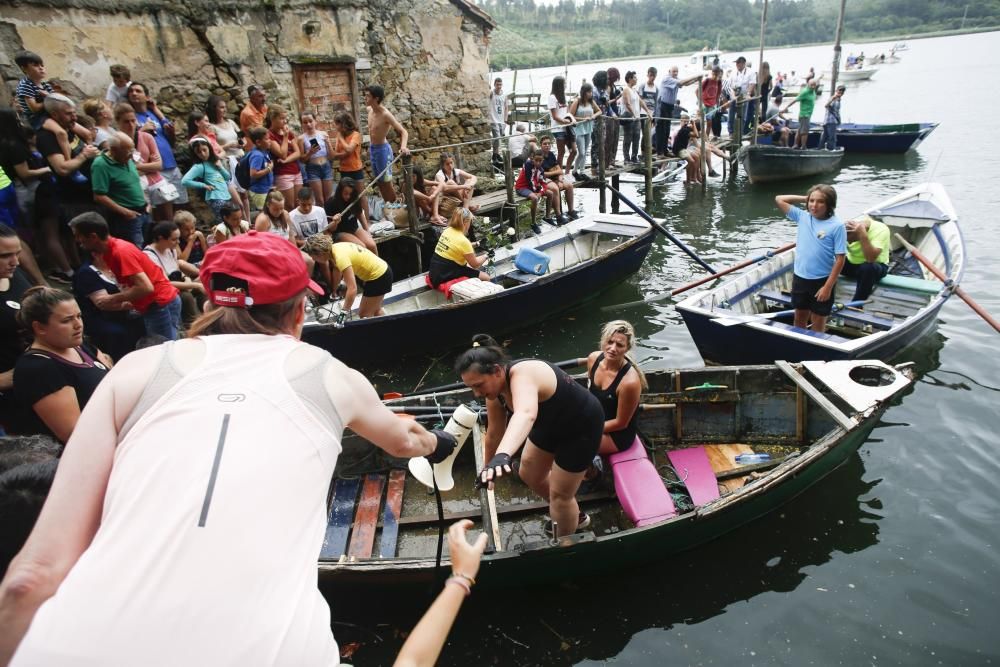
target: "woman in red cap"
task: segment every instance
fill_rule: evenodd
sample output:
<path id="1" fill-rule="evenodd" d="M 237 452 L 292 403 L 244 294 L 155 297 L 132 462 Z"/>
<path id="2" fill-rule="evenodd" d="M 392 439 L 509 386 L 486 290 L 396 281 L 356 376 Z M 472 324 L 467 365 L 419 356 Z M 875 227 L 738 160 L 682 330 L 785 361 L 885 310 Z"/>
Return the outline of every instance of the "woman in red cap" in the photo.
<path id="1" fill-rule="evenodd" d="M 324 539 L 328 490 L 340 450 L 341 432 L 346 426 L 397 457 L 424 456 L 438 462 L 454 449 L 454 440 L 439 432 L 428 432 L 412 420 L 399 420 L 383 405 L 367 380 L 323 351 L 300 341 L 306 291 L 319 289 L 309 278 L 298 250 L 282 238 L 252 231 L 209 249 L 200 274 L 212 305 L 193 325 L 186 339 L 127 354 L 96 389 L 66 447 L 49 496 L 32 533 L 0 585 L 0 664 L 24 665 L 85 664 L 338 665 L 340 652 L 330 630 L 329 607 L 317 590 L 316 561 Z"/>

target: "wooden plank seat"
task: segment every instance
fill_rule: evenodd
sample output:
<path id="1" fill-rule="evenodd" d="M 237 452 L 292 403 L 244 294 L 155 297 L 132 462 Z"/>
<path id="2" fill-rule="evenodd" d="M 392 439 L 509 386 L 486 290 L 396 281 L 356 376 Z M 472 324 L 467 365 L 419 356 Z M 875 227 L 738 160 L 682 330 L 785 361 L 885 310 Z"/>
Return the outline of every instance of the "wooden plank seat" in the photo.
<path id="1" fill-rule="evenodd" d="M 361 480 L 356 478 L 342 478 L 335 481 L 333 495 L 326 533 L 320 556 L 325 559 L 336 559 L 345 553 L 352 517 Z"/>
<path id="2" fill-rule="evenodd" d="M 873 326 L 880 329 L 891 329 L 897 322 L 892 318 L 881 317 L 870 313 L 854 310 L 843 309 L 830 314 L 834 318 L 839 318 Z M 790 295 L 782 293 L 776 290 L 763 290 L 758 293 L 758 298 L 790 308 L 792 303 Z"/>
<path id="3" fill-rule="evenodd" d="M 808 329 L 797 328 L 792 325 L 772 319 L 762 321 L 769 326 L 780 329 L 797 332 L 801 334 L 838 343 L 846 343 L 852 340 L 849 338 L 826 332 L 822 333 L 812 331 Z"/>
<path id="4" fill-rule="evenodd" d="M 502 209 L 507 203 L 507 194 L 505 190 L 499 190 L 492 192 L 483 194 L 472 197 L 468 203 L 472 206 L 478 206 L 477 215 L 481 215 Z M 527 199 L 515 193 L 514 198 L 514 205 Z"/>

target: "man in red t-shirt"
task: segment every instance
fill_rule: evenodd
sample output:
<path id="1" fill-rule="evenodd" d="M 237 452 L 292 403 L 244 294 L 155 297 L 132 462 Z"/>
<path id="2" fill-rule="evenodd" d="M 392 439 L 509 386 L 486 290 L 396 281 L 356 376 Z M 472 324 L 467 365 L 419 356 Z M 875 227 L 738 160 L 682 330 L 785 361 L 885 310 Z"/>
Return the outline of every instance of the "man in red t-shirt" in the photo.
<path id="1" fill-rule="evenodd" d="M 177 340 L 181 314 L 181 302 L 178 291 L 169 281 L 159 266 L 133 244 L 110 236 L 108 224 L 99 213 L 89 212 L 73 218 L 69 223 L 80 246 L 94 254 L 100 254 L 123 288 L 121 292 L 103 297 L 98 306 L 128 303 L 143 316 L 147 336 L 161 336 L 167 340 Z"/>
<path id="2" fill-rule="evenodd" d="M 718 108 L 720 103 L 720 95 L 722 88 L 722 68 L 717 65 L 712 67 L 712 76 L 702 81 L 702 101 L 709 119 L 712 133 L 717 139 L 721 133 L 722 109 Z"/>

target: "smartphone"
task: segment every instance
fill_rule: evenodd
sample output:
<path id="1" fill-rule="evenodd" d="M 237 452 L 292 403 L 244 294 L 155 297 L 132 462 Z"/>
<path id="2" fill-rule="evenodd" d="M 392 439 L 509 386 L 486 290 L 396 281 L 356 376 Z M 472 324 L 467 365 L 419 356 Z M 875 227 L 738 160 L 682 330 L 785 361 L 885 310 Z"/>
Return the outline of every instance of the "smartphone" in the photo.
<path id="1" fill-rule="evenodd" d="M 318 147 L 319 145 L 319 143 L 317 139 L 315 138 L 313 138 L 310 140 L 310 144 L 314 147 Z"/>
<path id="2" fill-rule="evenodd" d="M 245 137 L 245 133 L 241 130 L 240 130 L 236 132 L 238 140 L 242 141 Z"/>

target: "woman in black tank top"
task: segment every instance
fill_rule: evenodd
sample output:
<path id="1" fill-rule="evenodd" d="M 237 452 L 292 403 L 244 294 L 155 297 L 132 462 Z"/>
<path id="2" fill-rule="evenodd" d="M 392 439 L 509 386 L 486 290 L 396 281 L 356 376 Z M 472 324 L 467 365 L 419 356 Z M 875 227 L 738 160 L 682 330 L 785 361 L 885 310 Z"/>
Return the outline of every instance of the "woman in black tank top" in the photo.
<path id="1" fill-rule="evenodd" d="M 636 423 L 641 392 L 645 385 L 642 373 L 628 355 L 633 345 L 635 335 L 632 327 L 627 321 L 617 320 L 606 324 L 601 331 L 600 350 L 592 353 L 586 359 L 589 381 L 589 390 L 601 403 L 605 420 L 599 454 L 606 455 L 626 450 L 631 446 L 636 435 Z"/>
<path id="2" fill-rule="evenodd" d="M 486 399 L 488 424 L 485 440 L 485 455 L 489 462 L 480 475 L 481 483 L 492 485 L 495 479 L 511 473 L 510 459 L 524 445 L 518 476 L 537 494 L 548 500 L 550 513 L 560 535 L 568 535 L 589 524 L 589 517 L 580 513 L 575 496 L 586 470 L 599 448 L 604 424 L 604 413 L 598 400 L 562 370 L 545 361 L 526 359 L 510 362 L 503 350 L 489 336 L 477 335 L 473 340 L 473 347 L 458 358 L 455 369 L 475 395 Z"/>

